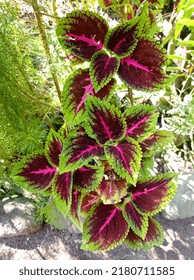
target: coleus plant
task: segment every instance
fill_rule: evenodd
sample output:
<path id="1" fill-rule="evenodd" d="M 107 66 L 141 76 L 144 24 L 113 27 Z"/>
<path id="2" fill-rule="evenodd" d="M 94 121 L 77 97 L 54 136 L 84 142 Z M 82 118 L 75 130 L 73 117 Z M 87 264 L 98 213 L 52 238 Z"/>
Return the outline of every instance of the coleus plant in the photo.
<path id="1" fill-rule="evenodd" d="M 73 54 L 83 61 L 89 61 L 89 68 L 80 68 L 76 70 L 66 79 L 61 100 L 65 123 L 58 132 L 51 129 L 46 140 L 45 150 L 23 160 L 16 165 L 12 174 L 15 182 L 22 187 L 37 193 L 41 193 L 54 200 L 55 205 L 64 216 L 68 216 L 72 221 L 83 233 L 82 249 L 96 251 L 108 250 L 124 242 L 133 249 L 148 249 L 163 242 L 163 229 L 153 216 L 162 210 L 174 196 L 176 189 L 175 174 L 169 173 L 154 176 L 152 171 L 155 153 L 172 139 L 167 131 L 157 130 L 158 114 L 154 106 L 143 104 L 130 105 L 121 103 L 119 99 L 115 98 L 116 74 L 120 76 L 123 81 L 132 87 L 144 90 L 154 89 L 164 83 L 165 76 L 162 67 L 165 61 L 165 54 L 154 41 L 142 36 L 142 32 L 146 24 L 142 16 L 138 16 L 133 20 L 119 25 L 111 30 L 103 18 L 94 12 L 76 10 L 68 14 L 59 24 L 57 31 L 61 44 Z"/>
<path id="2" fill-rule="evenodd" d="M 123 112 L 117 107 L 108 102 L 88 94 L 86 98 L 84 120 L 81 125 L 72 129 L 68 136 L 60 132 L 50 131 L 45 147 L 45 152 L 24 160 L 17 165 L 13 173 L 15 182 L 25 188 L 38 192 L 42 192 L 46 195 L 52 196 L 61 213 L 68 215 L 77 226 L 83 230 L 83 243 L 82 248 L 89 250 L 108 250 L 124 241 L 132 248 L 148 248 L 162 241 L 162 228 L 152 216 L 164 208 L 174 195 L 176 188 L 174 180 L 175 175 L 171 173 L 153 176 L 147 171 L 146 176 L 142 176 L 145 161 L 150 157 L 149 151 L 153 157 L 151 146 L 158 144 L 162 138 L 165 143 L 166 133 L 159 131 L 155 132 L 156 128 L 157 114 L 154 107 L 150 105 L 140 105 L 124 108 Z M 81 215 L 85 217 L 83 225 Z"/>

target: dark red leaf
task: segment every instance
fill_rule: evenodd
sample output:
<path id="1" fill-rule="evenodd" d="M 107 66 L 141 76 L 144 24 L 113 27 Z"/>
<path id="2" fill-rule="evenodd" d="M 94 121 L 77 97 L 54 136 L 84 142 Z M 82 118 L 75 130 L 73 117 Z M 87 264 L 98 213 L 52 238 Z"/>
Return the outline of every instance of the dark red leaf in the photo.
<path id="1" fill-rule="evenodd" d="M 108 30 L 108 27 L 106 22 L 101 16 L 96 13 L 89 11 L 80 10 L 76 10 L 66 15 L 66 17 L 62 19 L 57 29 L 57 34 L 62 45 L 69 49 L 75 55 L 84 59 L 90 59 L 95 52 L 100 50 L 103 48 L 104 40 L 106 34 Z"/>
<path id="2" fill-rule="evenodd" d="M 55 164 L 53 165 L 57 166 L 59 165 L 59 155 L 61 154 L 62 150 L 62 142 L 59 136 L 55 131 L 51 130 L 48 136 L 46 146 L 46 152 L 48 159 L 49 161 L 50 159 L 51 164 Z"/>
<path id="3" fill-rule="evenodd" d="M 71 192 L 72 176 L 71 172 L 65 172 L 67 173 L 57 174 L 54 181 L 55 185 L 55 190 L 59 195 L 60 199 L 65 200 L 68 205 L 68 201 L 69 202 L 71 196 Z"/>
<path id="4" fill-rule="evenodd" d="M 88 213 L 93 205 L 100 200 L 100 196 L 95 192 L 93 191 L 85 195 L 83 195 L 80 209 L 81 213 L 85 215 L 88 214 Z"/>
<path id="5" fill-rule="evenodd" d="M 137 235 L 143 238 L 144 238 L 147 231 L 148 223 L 148 219 L 146 215 L 143 215 L 138 212 L 135 208 L 131 202 L 126 203 L 126 204 L 124 208 L 124 215 L 126 215 L 126 220 L 128 221 L 129 225 Z"/>
<path id="6" fill-rule="evenodd" d="M 75 224 L 77 227 L 81 229 L 82 227 L 80 218 L 79 214 L 80 202 L 81 196 L 81 192 L 80 192 L 77 190 L 73 189 L 72 192 L 72 200 L 71 204 L 70 211 L 69 215 L 71 219 Z"/>
<path id="7" fill-rule="evenodd" d="M 86 130 L 89 136 L 94 138 L 101 144 L 103 144 L 110 140 L 118 140 L 124 136 L 126 127 L 125 121 L 120 111 L 115 107 L 104 101 L 101 101 L 97 98 L 92 97 L 88 96 L 87 99 L 86 105 L 87 115 L 87 125 Z"/>
<path id="8" fill-rule="evenodd" d="M 82 248 L 89 250 L 94 251 L 108 250 L 120 244 L 121 244 L 128 232 L 128 225 L 122 214 L 121 210 L 113 205 L 105 205 L 100 202 L 95 205 L 90 211 L 84 223 L 83 232 L 84 232 L 83 237 L 83 243 Z"/>
<path id="9" fill-rule="evenodd" d="M 119 56 L 124 57 L 128 56 L 134 49 L 137 44 L 138 35 L 140 27 L 139 23 L 138 25 L 139 18 L 135 18 L 133 21 L 129 21 L 123 24 L 121 24 L 117 26 L 108 32 L 106 36 L 105 45 L 108 49 L 115 53 Z"/>
<path id="10" fill-rule="evenodd" d="M 157 45 L 153 42 L 146 39 L 140 39 L 135 49 L 131 55 L 125 58 L 121 59 L 120 67 L 119 68 L 118 73 L 122 80 L 134 88 L 146 90 L 154 89 L 160 85 L 164 83 L 165 76 L 162 68 L 166 59 L 164 54 Z"/>
<path id="11" fill-rule="evenodd" d="M 108 96 L 112 90 L 115 84 L 115 80 L 113 79 L 105 86 L 100 90 L 96 93 L 95 93 L 89 73 L 89 70 L 78 69 L 78 70 L 73 73 L 73 74 L 69 76 L 64 85 L 63 91 L 62 94 L 62 103 L 65 119 L 69 124 L 74 125 L 82 121 L 81 117 L 85 109 L 85 103 L 87 94 L 98 97 L 101 99 L 108 97 Z"/>
<path id="12" fill-rule="evenodd" d="M 142 239 L 142 238 L 137 235 L 130 229 L 128 234 L 125 240 L 126 244 L 130 247 L 134 249 L 149 249 L 154 246 L 158 246 L 162 244 L 164 239 L 163 231 L 161 226 L 157 221 L 150 217 L 148 219 L 148 229 L 145 238 Z"/>
<path id="13" fill-rule="evenodd" d="M 63 149 L 62 153 L 60 157 L 60 167 L 59 169 L 61 173 L 75 170 L 87 164 L 92 158 L 96 156 L 101 157 L 104 153 L 103 148 L 98 144 L 97 144 L 95 140 L 89 137 L 85 134 L 78 134 L 76 135 L 70 136 L 64 140 Z"/>
<path id="14" fill-rule="evenodd" d="M 121 177 L 126 179 L 129 183 L 134 184 L 136 183 L 137 178 L 140 167 L 142 155 L 141 152 L 139 145 L 136 141 L 131 138 L 127 138 L 121 141 L 117 144 L 112 146 L 109 146 L 105 147 L 105 153 L 108 161 L 117 174 Z"/>
<path id="15" fill-rule="evenodd" d="M 140 182 L 137 182 L 136 187 L 131 186 L 130 189 L 131 194 L 132 192 L 132 197 L 134 204 L 138 209 L 144 213 L 149 213 L 154 214 L 162 210 L 172 198 L 174 196 L 176 189 L 176 185 L 173 181 L 175 175 L 170 173 L 166 173 L 158 176 L 156 176 L 145 181 Z"/>
<path id="16" fill-rule="evenodd" d="M 22 167 L 20 172 L 15 175 L 23 177 L 23 182 L 27 183 L 31 186 L 40 189 L 44 189 L 50 186 L 52 180 L 56 172 L 56 168 L 50 165 L 50 164 L 47 159 L 44 155 L 36 155 L 36 156 L 32 158 L 28 161 L 24 163 Z"/>
<path id="17" fill-rule="evenodd" d="M 101 51 L 97 52 L 93 55 L 90 66 L 90 76 L 92 80 L 92 83 L 96 92 L 97 92 L 102 88 L 112 79 L 113 75 L 117 72 L 119 65 L 119 61 L 117 58 L 113 57 L 111 57 L 104 52 L 104 51 Z"/>
<path id="18" fill-rule="evenodd" d="M 155 109 L 156 110 L 154 106 L 146 105 L 135 105 L 137 106 L 133 106 L 126 109 L 125 114 L 127 126 L 126 136 L 129 136 L 139 141 L 144 139 L 144 138 L 148 137 L 155 131 L 157 122 L 158 114 L 155 113 Z"/>
<path id="19" fill-rule="evenodd" d="M 103 167 L 99 166 L 100 167 L 84 166 L 75 171 L 73 177 L 74 188 L 75 188 L 83 192 L 88 192 L 97 188 L 97 187 L 102 180 L 102 179 L 104 172 Z"/>

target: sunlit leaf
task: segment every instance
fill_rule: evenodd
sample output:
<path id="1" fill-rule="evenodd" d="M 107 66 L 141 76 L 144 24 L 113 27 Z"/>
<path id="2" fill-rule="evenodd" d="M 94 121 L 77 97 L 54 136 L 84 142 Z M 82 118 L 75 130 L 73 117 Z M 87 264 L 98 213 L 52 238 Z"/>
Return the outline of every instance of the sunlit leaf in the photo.
<path id="1" fill-rule="evenodd" d="M 73 74 L 69 76 L 65 82 L 62 94 L 62 103 L 63 111 L 65 118 L 66 122 L 67 122 L 71 125 L 75 125 L 83 121 L 82 117 L 85 109 L 85 103 L 87 94 L 94 96 L 94 95 L 99 98 L 101 99 L 108 98 L 109 95 L 112 91 L 115 85 L 115 80 L 113 79 L 100 90 L 96 93 L 95 93 L 88 69 L 82 70 L 84 69 L 77 69 Z"/>
<path id="2" fill-rule="evenodd" d="M 84 59 L 91 59 L 92 55 L 97 51 L 101 50 L 103 48 L 104 40 L 106 34 L 108 30 L 107 22 L 98 14 L 90 11 L 79 10 L 75 10 L 67 14 L 66 17 L 61 20 L 57 28 L 57 34 L 59 38 L 60 43 L 66 48 L 70 50 L 75 55 Z"/>
<path id="3" fill-rule="evenodd" d="M 122 214 L 121 210 L 113 205 L 105 205 L 100 202 L 94 205 L 91 209 L 84 223 L 83 232 L 83 238 L 82 249 L 84 249 L 92 251 L 96 251 L 109 250 L 122 243 L 126 236 L 128 232 L 128 225 Z"/>

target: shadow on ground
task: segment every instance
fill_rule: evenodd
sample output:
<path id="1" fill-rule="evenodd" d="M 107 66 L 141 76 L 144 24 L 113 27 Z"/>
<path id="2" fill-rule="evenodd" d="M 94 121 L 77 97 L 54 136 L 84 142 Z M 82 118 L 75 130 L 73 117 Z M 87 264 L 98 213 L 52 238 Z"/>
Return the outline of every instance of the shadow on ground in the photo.
<path id="1" fill-rule="evenodd" d="M 34 234 L 9 238 L 0 238 L 0 260 L 36 260 L 40 259 L 51 260 L 67 259 L 88 260 L 104 260 L 108 259 L 113 260 L 148 260 L 152 259 L 169 260 L 176 260 L 180 259 L 190 260 L 188 259 L 194 260 L 194 217 L 182 220 L 171 221 L 164 219 L 161 215 L 157 215 L 157 219 L 163 227 L 165 234 L 165 239 L 162 246 L 153 248 L 148 251 L 142 251 L 144 250 L 136 251 L 132 250 L 124 244 L 114 249 L 104 253 L 94 253 L 80 249 L 81 243 L 81 234 L 69 233 L 68 229 L 64 230 L 58 230 L 46 225 L 40 230 Z"/>

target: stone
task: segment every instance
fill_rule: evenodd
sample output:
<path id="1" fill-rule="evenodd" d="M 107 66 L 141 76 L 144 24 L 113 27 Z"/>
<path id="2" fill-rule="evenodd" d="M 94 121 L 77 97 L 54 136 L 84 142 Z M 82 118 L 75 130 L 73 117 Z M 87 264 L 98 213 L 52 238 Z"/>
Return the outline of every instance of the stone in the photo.
<path id="1" fill-rule="evenodd" d="M 194 170 L 193 172 L 189 172 L 180 174 L 178 177 L 178 186 L 177 191 L 174 197 L 166 207 L 162 213 L 163 217 L 169 220 L 173 220 L 189 218 L 194 216 Z"/>
<path id="2" fill-rule="evenodd" d="M 35 220 L 35 207 L 34 202 L 24 197 L 10 197 L 12 198 L 7 198 L 3 199 L 0 203 L 0 238 L 17 236 L 22 235 L 26 235 L 31 234 L 37 231 L 42 228 L 42 222 L 39 221 L 39 222 Z"/>

